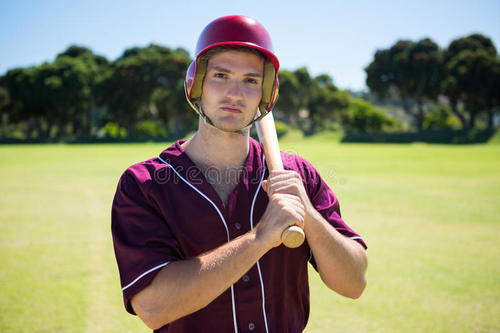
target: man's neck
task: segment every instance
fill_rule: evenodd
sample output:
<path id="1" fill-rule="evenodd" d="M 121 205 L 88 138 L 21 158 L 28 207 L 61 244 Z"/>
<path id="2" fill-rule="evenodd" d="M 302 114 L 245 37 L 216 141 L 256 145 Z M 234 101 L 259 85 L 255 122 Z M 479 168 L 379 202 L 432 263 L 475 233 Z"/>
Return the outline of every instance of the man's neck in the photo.
<path id="1" fill-rule="evenodd" d="M 227 132 L 222 131 L 200 123 L 198 131 L 188 140 L 182 144 L 184 150 L 193 162 L 202 168 L 213 167 L 220 169 L 233 168 L 242 166 L 246 159 L 249 151 L 249 131 L 245 129 L 244 134 Z"/>

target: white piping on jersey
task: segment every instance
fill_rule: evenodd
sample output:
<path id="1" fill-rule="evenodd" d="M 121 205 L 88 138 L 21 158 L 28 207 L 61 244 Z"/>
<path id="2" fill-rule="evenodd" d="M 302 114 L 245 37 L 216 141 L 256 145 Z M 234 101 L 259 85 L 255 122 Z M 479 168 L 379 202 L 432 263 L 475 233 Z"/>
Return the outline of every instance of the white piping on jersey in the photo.
<path id="1" fill-rule="evenodd" d="M 192 188 L 204 198 L 211 203 L 216 210 L 220 217 L 223 223 L 226 230 L 227 238 L 227 242 L 230 243 L 230 237 L 228 228 L 225 220 L 222 214 L 216 204 L 211 200 L 203 193 L 188 181 L 181 176 L 174 167 L 164 160 L 159 156 L 158 157 L 159 160 L 170 167 L 180 179 L 184 181 L 188 185 Z M 230 286 L 231 292 L 232 303 L 233 319 L 234 329 L 235 333 L 238 333 L 237 322 L 236 317 L 235 302 L 234 289 L 233 285 Z"/>
<path id="2" fill-rule="evenodd" d="M 265 295 L 264 286 L 260 265 L 259 260 L 257 260 L 257 267 L 261 286 L 262 302 L 262 308 L 264 320 L 266 331 L 266 333 L 269 333 L 266 313 L 265 304 Z M 250 216 L 250 225 L 252 231 L 254 227 L 253 224 L 253 215 L 255 202 L 261 186 L 265 173 L 266 169 L 265 162 L 265 156 L 263 155 L 262 163 L 263 167 L 262 175 L 257 189 L 254 196 L 251 207 Z"/>
<path id="3" fill-rule="evenodd" d="M 122 292 L 134 284 L 140 279 L 144 276 L 153 271 L 163 267 L 169 264 L 171 262 L 165 262 L 165 263 L 158 265 L 152 268 L 138 276 L 138 277 L 126 286 L 122 288 Z"/>

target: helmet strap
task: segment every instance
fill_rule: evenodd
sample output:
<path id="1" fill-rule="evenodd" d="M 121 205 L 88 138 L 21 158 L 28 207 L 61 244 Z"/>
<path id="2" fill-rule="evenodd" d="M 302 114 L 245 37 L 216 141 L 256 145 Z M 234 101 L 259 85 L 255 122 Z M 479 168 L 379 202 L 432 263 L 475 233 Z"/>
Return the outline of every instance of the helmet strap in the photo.
<path id="1" fill-rule="evenodd" d="M 200 103 L 199 108 L 199 113 L 202 118 L 204 123 L 210 127 L 215 128 L 215 129 L 229 133 L 234 133 L 242 135 L 246 135 L 246 130 L 251 128 L 256 119 L 252 120 L 249 124 L 242 128 L 238 130 L 234 131 L 222 129 L 216 126 L 215 125 L 205 113 L 204 113 Z M 261 117 L 257 118 L 260 119 L 260 118 Z"/>

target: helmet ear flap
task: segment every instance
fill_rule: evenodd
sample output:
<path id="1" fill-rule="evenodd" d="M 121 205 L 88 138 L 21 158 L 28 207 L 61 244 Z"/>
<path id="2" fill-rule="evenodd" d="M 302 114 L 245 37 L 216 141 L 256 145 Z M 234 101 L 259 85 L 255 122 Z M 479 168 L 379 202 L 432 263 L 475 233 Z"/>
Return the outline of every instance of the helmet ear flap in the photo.
<path id="1" fill-rule="evenodd" d="M 191 99 L 197 99 L 201 98 L 202 92 L 203 80 L 205 76 L 206 73 L 207 61 L 206 59 L 199 59 L 197 62 L 197 67 L 196 72 L 191 90 L 191 94 L 190 95 Z"/>
<path id="2" fill-rule="evenodd" d="M 278 96 L 278 87 L 279 87 L 277 75 L 276 70 L 273 64 L 269 61 L 265 61 L 264 68 L 264 74 L 262 88 L 262 101 L 260 106 L 261 114 L 264 115 L 271 111 Z"/>
<path id="3" fill-rule="evenodd" d="M 207 59 L 199 59 L 192 62 L 188 69 L 184 86 L 186 96 L 188 103 L 198 114 L 202 115 L 199 109 L 199 99 L 201 98 L 202 92 L 203 81 L 206 71 Z"/>

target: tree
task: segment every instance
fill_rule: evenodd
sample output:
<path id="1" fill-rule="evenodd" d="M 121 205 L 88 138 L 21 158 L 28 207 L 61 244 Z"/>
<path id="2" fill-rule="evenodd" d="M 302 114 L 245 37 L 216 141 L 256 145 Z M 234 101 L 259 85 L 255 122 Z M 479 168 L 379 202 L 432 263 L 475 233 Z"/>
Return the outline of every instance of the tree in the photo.
<path id="1" fill-rule="evenodd" d="M 54 62 L 26 68 L 20 68 L 8 71 L 2 79 L 6 88 L 9 92 L 10 100 L 9 104 L 6 108 L 8 112 L 9 122 L 22 123 L 27 123 L 26 136 L 30 137 L 35 129 L 39 136 L 49 136 L 55 124 L 58 129 L 57 135 L 62 135 L 67 125 L 72 125 L 74 135 L 91 135 L 92 125 L 93 96 L 95 92 L 95 87 L 108 61 L 103 57 L 95 55 L 87 48 L 74 45 L 57 55 Z"/>
<path id="2" fill-rule="evenodd" d="M 3 85 L 3 83 L 0 78 L 0 110 L 2 110 L 9 104 L 10 98 L 8 91 Z"/>
<path id="3" fill-rule="evenodd" d="M 171 50 L 163 59 L 163 69 L 160 73 L 159 84 L 153 91 L 152 100 L 158 111 L 159 118 L 165 123 L 170 134 L 177 136 L 184 135 L 187 131 L 196 129 L 198 121 L 198 116 L 190 107 L 187 103 L 184 90 L 184 85 L 185 73 L 191 61 L 188 53 L 184 49 L 180 49 Z"/>
<path id="4" fill-rule="evenodd" d="M 367 78 L 366 82 L 371 91 L 381 98 L 389 96 L 394 91 L 400 98 L 402 102 L 404 110 L 414 119 L 417 129 L 421 132 L 424 115 L 424 104 L 426 100 L 435 100 L 439 93 L 439 89 L 442 76 L 441 66 L 442 62 L 440 50 L 436 43 L 429 39 L 423 39 L 415 43 L 411 41 L 403 40 L 396 42 L 390 49 L 384 50 L 378 50 L 375 54 L 374 59 L 365 70 L 367 74 Z M 418 107 L 415 112 L 411 107 L 411 100 L 416 101 Z"/>
<path id="5" fill-rule="evenodd" d="M 409 104 L 409 84 L 407 67 L 409 50 L 411 46 L 411 41 L 399 41 L 388 50 L 378 50 L 375 54 L 374 59 L 365 70 L 367 73 L 366 83 L 372 92 L 380 97 L 386 97 L 390 95 L 391 91 L 396 91 L 402 102 L 404 110 L 411 115 Z"/>
<path id="6" fill-rule="evenodd" d="M 309 100 L 308 107 L 310 114 L 311 125 L 308 132 L 314 133 L 321 129 L 323 129 L 328 121 L 336 121 L 340 120 L 340 114 L 347 109 L 349 102 L 347 93 L 339 90 L 333 83 L 332 78 L 326 74 L 321 74 L 313 79 L 312 90 L 312 95 Z"/>
<path id="7" fill-rule="evenodd" d="M 328 122 L 336 121 L 340 119 L 340 113 L 347 108 L 348 104 L 347 93 L 341 91 L 335 86 L 331 77 L 325 73 L 312 78 L 306 67 L 301 67 L 294 71 L 281 70 L 279 74 L 280 86 L 280 95 L 276 106 L 279 111 L 291 118 L 294 123 L 301 110 L 305 110 L 307 114 L 307 119 L 299 119 L 298 123 L 303 132 L 310 134 L 314 133 L 326 126 Z"/>
<path id="8" fill-rule="evenodd" d="M 298 114 L 300 102 L 297 92 L 299 91 L 300 87 L 298 79 L 294 73 L 294 72 L 286 70 L 280 70 L 278 75 L 279 77 L 279 97 L 276 103 L 276 109 L 281 113 L 290 117 L 295 121 L 295 118 Z"/>
<path id="9" fill-rule="evenodd" d="M 500 74 L 499 65 L 499 60 L 497 56 L 497 50 L 490 39 L 480 34 L 474 34 L 469 36 L 452 41 L 445 53 L 444 59 L 445 63 L 445 78 L 442 84 L 442 90 L 444 95 L 448 97 L 452 111 L 461 121 L 463 128 L 474 128 L 478 114 L 484 112 L 488 114 L 488 125 L 491 129 L 493 125 L 494 108 L 498 105 L 498 83 Z"/>
<path id="10" fill-rule="evenodd" d="M 144 48 L 134 48 L 126 50 L 121 57 L 112 64 L 102 85 L 102 90 L 108 110 L 108 120 L 115 121 L 119 124 L 126 127 L 133 132 L 136 123 L 140 120 L 156 117 L 164 121 L 167 126 L 175 132 L 183 132 L 194 124 L 195 114 L 189 111 L 185 100 L 183 86 L 185 72 L 190 62 L 188 53 L 182 49 L 172 50 L 166 47 L 152 44 Z"/>
<path id="11" fill-rule="evenodd" d="M 495 66 L 492 71 L 492 85 L 490 90 L 492 103 L 495 106 L 488 111 L 488 127 L 493 129 L 494 125 L 494 119 L 495 113 L 500 113 L 500 59 L 498 56 L 496 59 Z"/>
<path id="12" fill-rule="evenodd" d="M 445 53 L 445 62 L 447 62 L 452 58 L 456 56 L 461 52 L 465 50 L 476 51 L 483 50 L 491 56 L 496 56 L 497 52 L 496 48 L 493 43 L 491 39 L 481 34 L 471 34 L 469 36 L 457 39 L 452 41 L 448 47 Z"/>
<path id="13" fill-rule="evenodd" d="M 302 67 L 297 69 L 293 73 L 297 80 L 299 88 L 295 92 L 297 99 L 298 105 L 298 110 L 303 109 L 309 111 L 309 104 L 313 94 L 314 88 L 313 86 L 314 82 L 308 71 L 306 67 Z M 303 128 L 301 129 L 304 131 L 307 129 Z"/>
<path id="14" fill-rule="evenodd" d="M 72 119 L 74 134 L 88 136 L 92 136 L 101 124 L 102 115 L 98 110 L 96 106 L 100 93 L 100 82 L 104 79 L 106 71 L 109 65 L 109 61 L 104 57 L 93 53 L 90 49 L 77 45 L 72 45 L 61 53 L 57 55 L 54 65 L 58 66 L 67 94 L 72 97 L 73 102 L 65 100 L 64 104 L 72 114 Z"/>
<path id="15" fill-rule="evenodd" d="M 429 39 L 422 39 L 412 46 L 410 53 L 410 96 L 416 100 L 418 107 L 417 118 L 418 130 L 421 132 L 424 118 L 424 104 L 426 100 L 435 101 L 439 95 L 441 82 L 443 77 L 442 64 L 442 55 L 437 44 Z"/>
<path id="16" fill-rule="evenodd" d="M 10 103 L 10 96 L 9 92 L 5 86 L 5 81 L 3 77 L 0 77 L 0 122 L 2 127 L 1 128 L 1 136 L 6 136 L 7 131 L 8 121 L 7 108 Z"/>
<path id="17" fill-rule="evenodd" d="M 8 122 L 12 124 L 26 123 L 25 136 L 30 138 L 36 130 L 40 136 L 42 129 L 42 124 L 50 118 L 53 107 L 51 103 L 50 96 L 43 88 L 47 81 L 50 85 L 50 78 L 41 69 L 49 66 L 48 62 L 38 66 L 34 66 L 26 68 L 18 68 L 10 70 L 2 77 L 3 84 L 8 91 L 10 100 L 9 103 L 5 108 L 7 112 Z"/>

